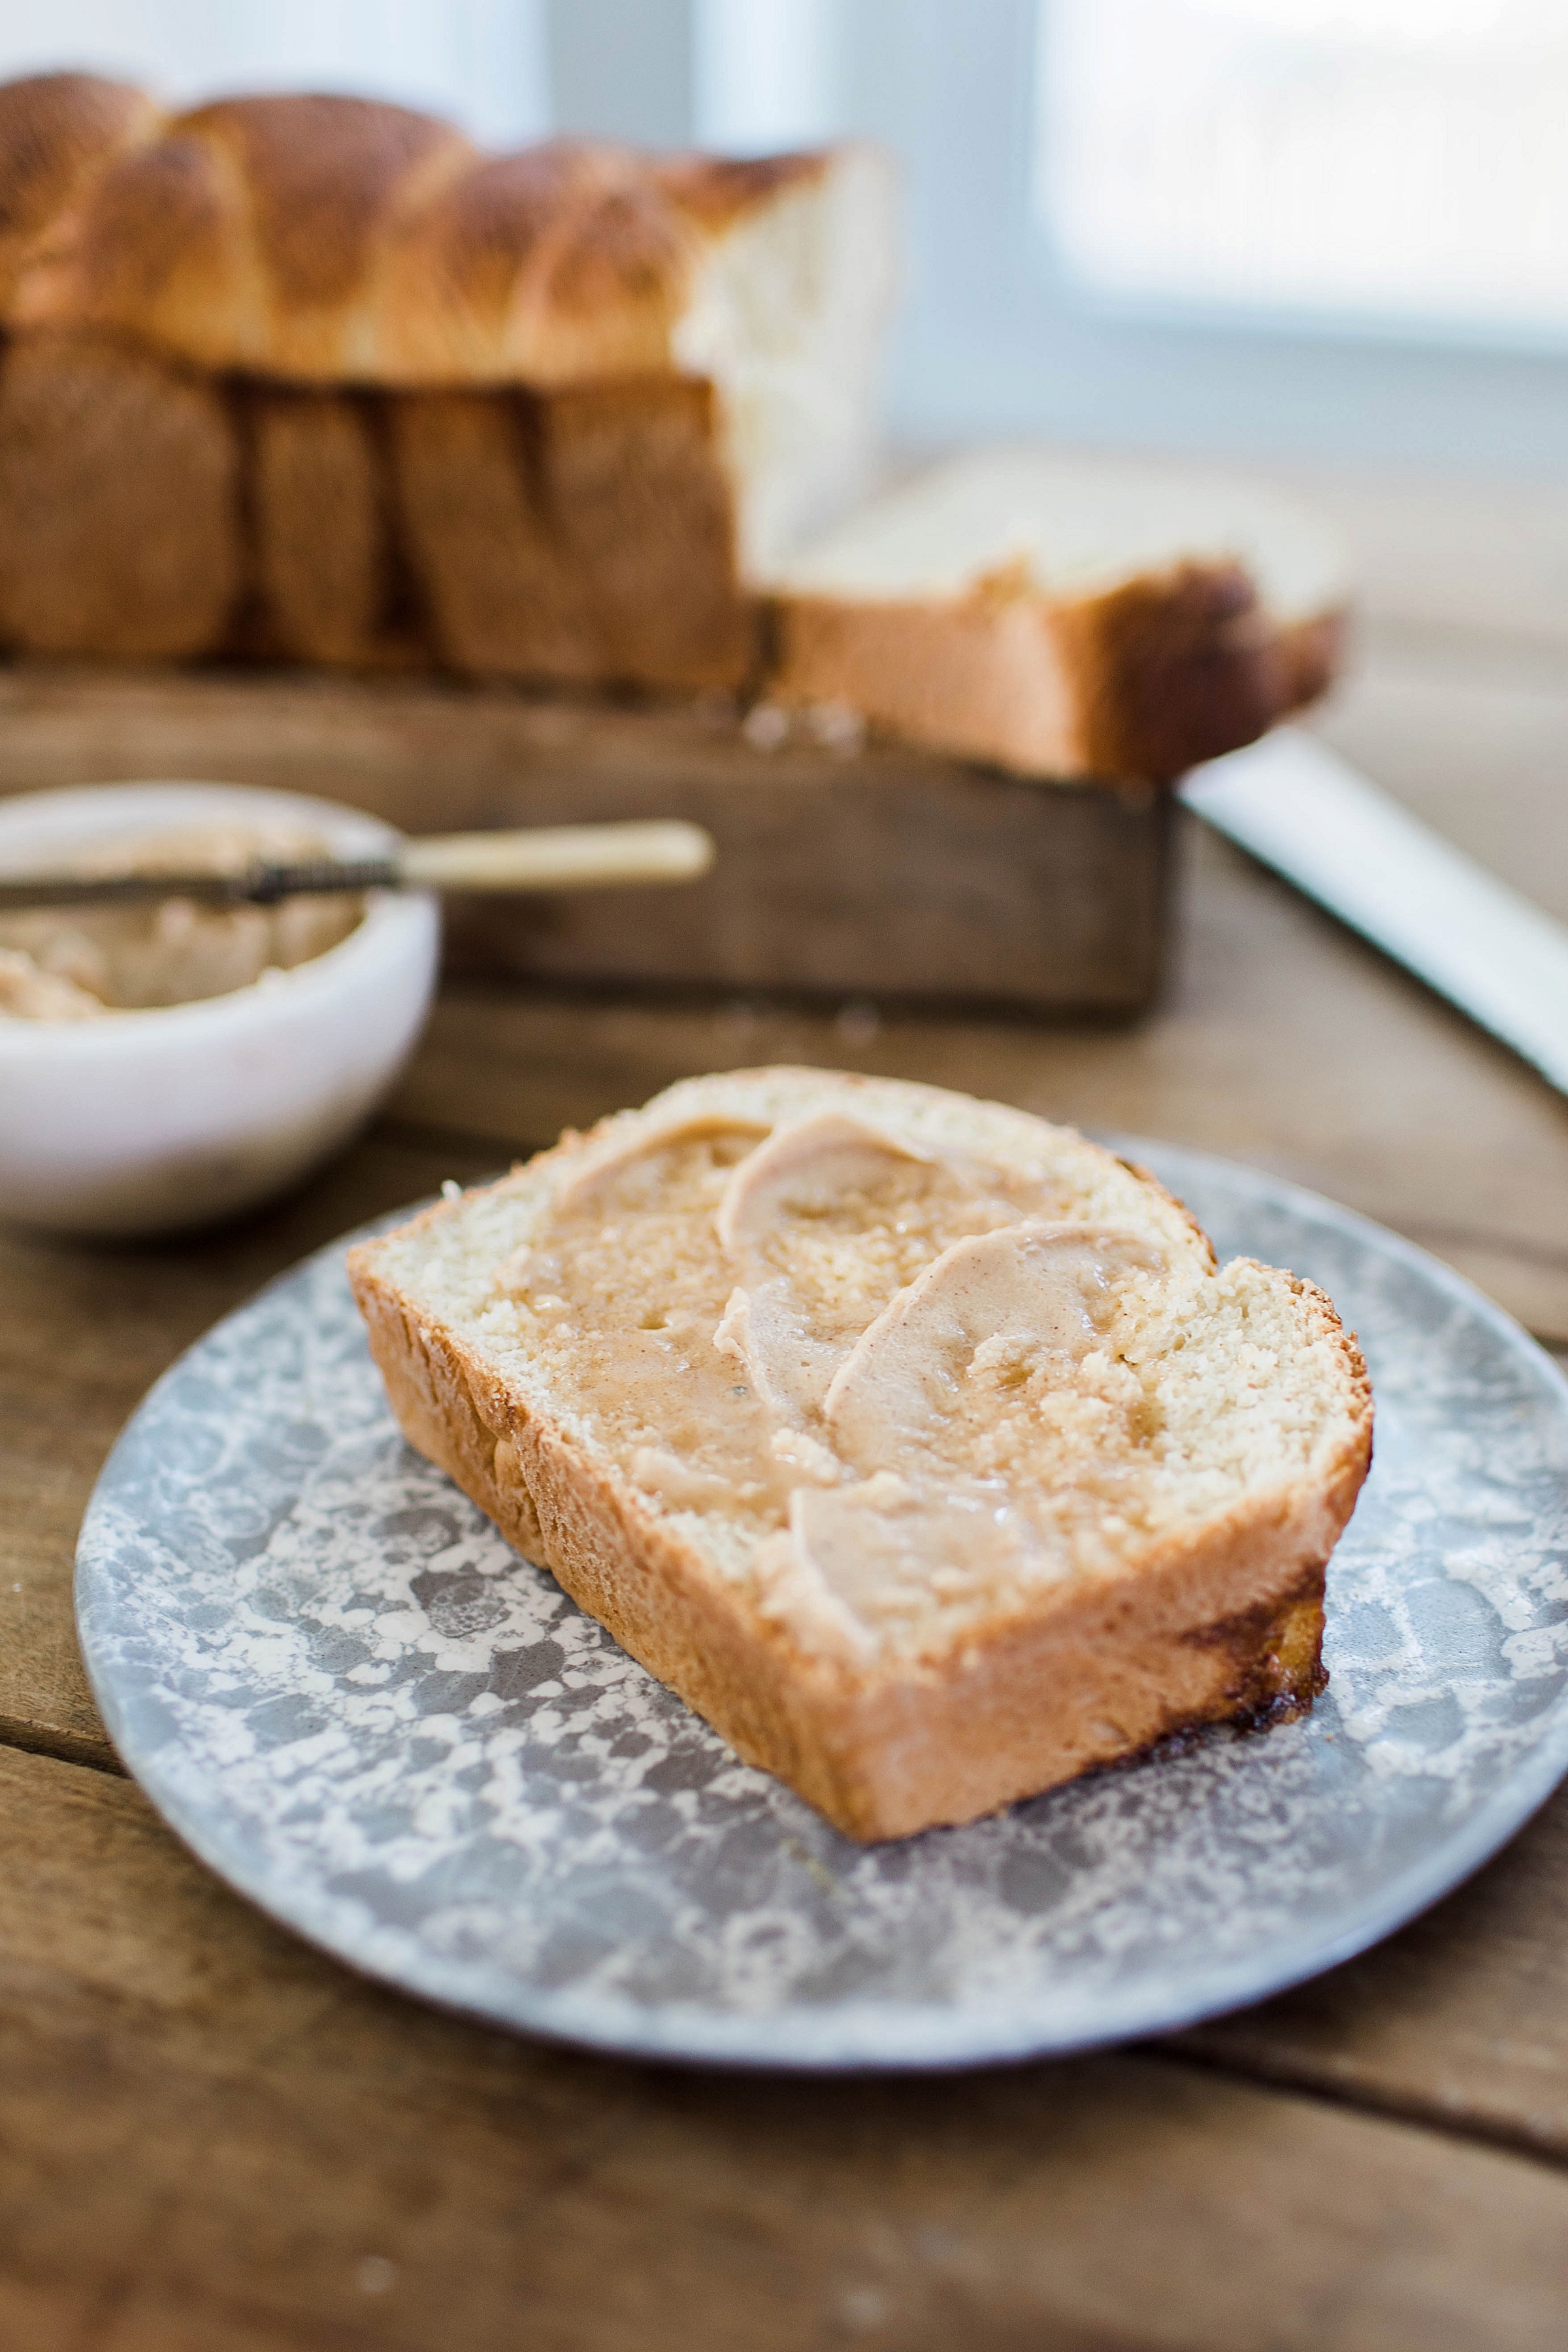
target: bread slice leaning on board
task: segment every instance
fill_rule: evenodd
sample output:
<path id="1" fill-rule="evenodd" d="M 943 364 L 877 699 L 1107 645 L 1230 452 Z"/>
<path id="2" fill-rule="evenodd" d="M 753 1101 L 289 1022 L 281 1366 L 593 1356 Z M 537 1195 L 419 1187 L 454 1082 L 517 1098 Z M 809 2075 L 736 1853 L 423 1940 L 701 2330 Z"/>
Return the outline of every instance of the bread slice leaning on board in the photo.
<path id="1" fill-rule="evenodd" d="M 350 1273 L 393 1408 L 408 1439 L 453 1476 L 508 1538 L 751 1761 L 780 1776 L 849 1836 L 875 1841 L 973 1818 L 1200 1723 L 1296 1713 L 1320 1690 L 1324 1569 L 1370 1462 L 1372 1405 L 1363 1360 L 1322 1294 L 1289 1274 L 1241 1259 L 1221 1269 L 1194 1220 L 1154 1179 L 1076 1134 L 1013 1109 L 915 1085 L 779 1067 L 688 1081 L 350 1253 Z"/>
<path id="2" fill-rule="evenodd" d="M 0 642 L 47 652 L 171 656 L 236 652 L 354 663 L 427 659 L 467 672 L 685 686 L 744 685 L 758 664 L 751 572 L 862 483 L 875 431 L 874 373 L 893 278 L 891 176 L 876 154 L 854 146 L 738 163 L 560 141 L 507 156 L 485 155 L 445 122 L 392 105 L 341 97 L 246 97 L 169 113 L 141 91 L 88 76 L 57 74 L 0 86 Z"/>
<path id="3" fill-rule="evenodd" d="M 843 703 L 900 737 L 1033 774 L 1165 779 L 1250 740 L 1327 687 L 1337 663 L 1347 587 L 1336 542 L 1289 500 L 1230 478 L 1027 449 L 982 451 L 950 460 L 862 507 L 777 566 L 774 694 L 786 703 Z"/>

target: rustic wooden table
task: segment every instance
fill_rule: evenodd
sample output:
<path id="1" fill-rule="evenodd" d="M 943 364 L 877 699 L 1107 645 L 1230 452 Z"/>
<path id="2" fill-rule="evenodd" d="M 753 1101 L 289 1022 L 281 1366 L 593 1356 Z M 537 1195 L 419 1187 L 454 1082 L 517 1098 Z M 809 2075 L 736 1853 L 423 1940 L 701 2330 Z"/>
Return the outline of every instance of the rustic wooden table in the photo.
<path id="1" fill-rule="evenodd" d="M 13 2352 L 280 2352 L 582 2347 L 1019 2347 L 1158 2352 L 1516 2352 L 1568 2342 L 1568 1792 L 1472 1883 L 1377 1951 L 1253 2012 L 1117 2055 L 937 2080 L 792 2082 L 628 2065 L 507 2038 L 368 1986 L 255 1915 L 180 1848 L 118 1768 L 85 1688 L 70 1628 L 71 1551 L 85 1496 L 119 1423 L 173 1354 L 278 1267 L 366 1216 L 495 1165 L 684 1072 L 779 1057 L 950 1082 L 1082 1122 L 1198 1144 L 1300 1178 L 1402 1229 L 1474 1276 L 1549 1342 L 1568 1346 L 1568 1109 L 1508 1055 L 1271 880 L 1193 831 L 1177 971 L 1163 1012 L 1127 1032 L 784 1013 L 748 1004 L 675 1011 L 452 988 L 389 1111 L 348 1155 L 283 1206 L 198 1241 L 98 1250 L 13 1238 L 0 1242 L 4 1514 L 0 1533 L 0 2345 Z M 1568 917 L 1568 625 L 1562 513 L 1461 501 L 1445 553 L 1426 503 L 1349 488 L 1341 506 L 1364 541 L 1375 613 L 1361 673 L 1322 723 L 1332 739 L 1500 869 Z M 64 687 L 0 683 L 0 784 L 113 771 L 113 712 L 101 698 L 87 729 Z"/>

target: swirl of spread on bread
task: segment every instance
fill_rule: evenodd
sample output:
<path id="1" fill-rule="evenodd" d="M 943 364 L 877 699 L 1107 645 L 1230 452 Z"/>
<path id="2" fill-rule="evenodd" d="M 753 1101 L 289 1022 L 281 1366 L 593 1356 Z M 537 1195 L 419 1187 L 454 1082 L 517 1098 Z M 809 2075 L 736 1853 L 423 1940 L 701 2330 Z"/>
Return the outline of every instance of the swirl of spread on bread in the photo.
<path id="1" fill-rule="evenodd" d="M 729 1511 L 747 1522 L 756 1540 L 750 1570 L 763 1604 L 816 1640 L 864 1650 L 928 1620 L 990 1608 L 1001 1585 L 1062 1574 L 1089 1510 L 1103 1514 L 1137 1476 L 1124 1439 L 1147 1412 L 1145 1385 L 1107 1338 L 1124 1292 L 1169 1278 L 1168 1254 L 1139 1232 L 1073 1218 L 1051 1180 L 917 1148 L 862 1120 L 831 1111 L 783 1121 L 768 1133 L 709 1124 L 645 1137 L 573 1171 L 532 1242 L 500 1268 L 497 1286 L 528 1310 L 640 1489 L 672 1510 Z M 1037 1444 L 1042 1414 L 1057 1423 L 1055 1448 Z"/>

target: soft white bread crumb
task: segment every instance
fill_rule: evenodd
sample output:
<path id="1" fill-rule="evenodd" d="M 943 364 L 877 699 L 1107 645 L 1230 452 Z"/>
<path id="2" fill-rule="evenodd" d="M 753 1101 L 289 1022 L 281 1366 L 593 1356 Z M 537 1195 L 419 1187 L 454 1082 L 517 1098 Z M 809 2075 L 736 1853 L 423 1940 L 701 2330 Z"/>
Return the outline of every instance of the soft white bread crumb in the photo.
<path id="1" fill-rule="evenodd" d="M 880 496 L 786 557 L 773 571 L 773 584 L 796 592 L 878 601 L 962 598 L 1000 572 L 1018 566 L 1029 588 L 1052 600 L 1091 596 L 1182 562 L 1235 563 L 1247 572 L 1269 616 L 1284 625 L 1316 617 L 1343 603 L 1348 591 L 1343 553 L 1333 535 L 1305 509 L 1270 489 L 1225 475 L 1130 461 L 1061 456 L 1025 447 L 981 450 L 952 459 Z"/>
<path id="2" fill-rule="evenodd" d="M 738 554 L 744 577 L 761 578 L 787 548 L 821 525 L 868 486 L 877 449 L 881 355 L 894 289 L 894 195 L 890 167 L 879 152 L 852 144 L 828 152 L 817 174 L 789 186 L 768 205 L 746 213 L 716 238 L 697 271 L 671 338 L 671 357 L 685 373 L 710 378 L 719 391 L 723 455 L 736 496 Z"/>

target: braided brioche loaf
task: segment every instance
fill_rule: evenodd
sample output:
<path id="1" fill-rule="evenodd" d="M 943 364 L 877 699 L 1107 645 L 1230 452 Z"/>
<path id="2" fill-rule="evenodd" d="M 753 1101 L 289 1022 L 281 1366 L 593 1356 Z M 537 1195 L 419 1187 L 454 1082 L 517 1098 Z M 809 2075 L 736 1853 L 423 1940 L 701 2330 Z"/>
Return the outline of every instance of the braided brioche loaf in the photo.
<path id="1" fill-rule="evenodd" d="M 876 357 L 893 272 L 888 173 L 858 147 L 737 163 L 561 142 L 494 158 L 431 117 L 349 97 L 226 100 L 170 116 L 135 89 L 68 74 L 0 88 L 0 650 L 132 658 L 250 657 L 371 667 L 433 663 L 468 675 L 674 689 L 765 688 L 785 701 L 845 702 L 906 740 L 1029 772 L 1164 778 L 1250 740 L 1325 684 L 1336 662 L 1340 591 L 1333 563 L 1301 555 L 1312 536 L 1274 503 L 1023 461 L 949 467 L 810 544 L 870 466 Z"/>
<path id="2" fill-rule="evenodd" d="M 757 607 L 742 583 L 799 526 L 841 501 L 868 454 L 874 359 L 890 274 L 887 176 L 876 158 L 854 149 L 734 163 L 563 143 L 493 158 L 443 122 L 392 105 L 300 95 L 225 100 L 169 116 L 140 91 L 88 76 L 57 74 L 0 89 L 0 642 L 47 653 L 176 657 L 227 653 L 358 664 L 434 659 L 462 671 L 691 687 L 742 684 L 757 667 Z"/>

